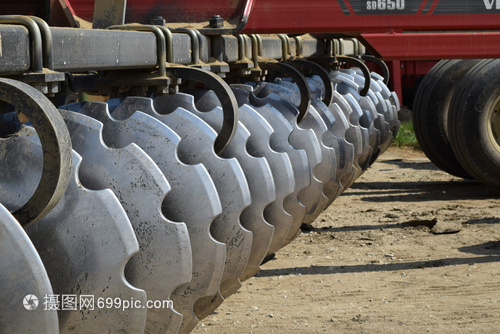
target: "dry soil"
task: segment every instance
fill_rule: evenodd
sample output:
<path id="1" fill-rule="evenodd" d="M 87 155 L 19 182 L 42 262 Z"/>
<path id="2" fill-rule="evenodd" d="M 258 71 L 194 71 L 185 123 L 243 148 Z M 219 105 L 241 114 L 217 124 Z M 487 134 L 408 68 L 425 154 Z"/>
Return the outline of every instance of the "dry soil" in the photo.
<path id="1" fill-rule="evenodd" d="M 453 177 L 439 170 L 419 151 L 391 148 L 318 218 L 312 227 L 293 242 L 278 252 L 275 259 L 265 264 L 258 275 L 244 282 L 239 292 L 228 298 L 218 310 L 199 324 L 193 333 L 438 333 L 500 333 L 500 191 L 473 181 L 468 181 Z"/>

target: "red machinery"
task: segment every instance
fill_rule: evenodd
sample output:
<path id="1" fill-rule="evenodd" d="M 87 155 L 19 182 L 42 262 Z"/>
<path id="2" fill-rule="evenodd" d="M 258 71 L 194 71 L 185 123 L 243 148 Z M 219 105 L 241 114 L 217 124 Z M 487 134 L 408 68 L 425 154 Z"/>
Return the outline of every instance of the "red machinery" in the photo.
<path id="1" fill-rule="evenodd" d="M 499 24 L 500 4 L 494 1 L 474 2 L 441 1 L 437 0 L 408 1 L 357 1 L 353 0 L 317 1 L 313 4 L 300 1 L 287 1 L 287 5 L 283 7 L 279 1 L 256 1 L 244 32 L 267 33 L 324 33 L 333 32 L 346 33 L 361 39 L 371 52 L 389 62 L 393 87 L 401 99 L 403 86 L 411 90 L 415 78 L 426 74 L 436 62 L 414 62 L 418 60 L 428 60 L 476 58 L 496 58 L 500 56 L 500 35 L 497 31 Z"/>
<path id="2" fill-rule="evenodd" d="M 372 54 L 387 61 L 391 70 L 392 86 L 402 100 L 402 89 L 411 90 L 416 78 L 423 77 L 439 59 L 495 58 L 500 56 L 500 35 L 497 31 L 500 8 L 498 1 L 492 0 L 460 3 L 453 1 L 415 1 L 393 0 L 370 1 L 342 0 L 332 1 L 324 0 L 316 1 L 312 4 L 297 0 L 288 1 L 285 7 L 279 0 L 248 0 L 229 3 L 225 1 L 215 1 L 200 3 L 196 0 L 184 1 L 175 4 L 165 1 L 128 1 L 125 22 L 148 23 L 153 16 L 162 16 L 167 22 L 178 23 L 207 23 L 215 15 L 220 15 L 230 27 L 228 32 L 259 33 L 340 33 L 359 38 Z M 85 20 L 92 21 L 94 1 L 74 0 L 64 4 L 74 13 Z M 64 21 L 54 9 L 52 20 L 56 22 Z M 430 60 L 434 62 L 414 62 L 417 60 Z M 57 7 L 57 1 L 52 1 L 53 8 Z"/>

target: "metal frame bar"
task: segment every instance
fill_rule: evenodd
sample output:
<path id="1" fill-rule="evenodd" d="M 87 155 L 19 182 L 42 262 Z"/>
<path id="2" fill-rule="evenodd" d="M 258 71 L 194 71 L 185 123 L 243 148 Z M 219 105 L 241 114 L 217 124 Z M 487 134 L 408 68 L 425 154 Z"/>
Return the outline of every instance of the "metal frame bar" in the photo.
<path id="1" fill-rule="evenodd" d="M 78 72 L 102 70 L 142 69 L 153 69 L 158 63 L 158 49 L 156 36 L 152 32 L 64 28 L 49 28 L 52 36 L 52 50 L 43 50 L 52 53 L 51 67 L 56 71 L 67 72 Z M 0 32 L 4 47 L 10 45 L 22 48 L 19 52 L 4 53 L 0 60 L 0 75 L 7 75 L 27 73 L 31 54 L 29 47 L 30 35 L 26 29 L 20 26 L 0 24 Z M 238 61 L 238 38 L 228 35 L 221 36 L 201 36 L 200 50 L 200 60 L 207 61 L 215 54 L 222 54 L 224 61 L 231 63 Z M 192 63 L 192 40 L 190 36 L 184 33 L 172 33 L 172 63 L 188 65 Z M 267 36 L 262 38 L 263 45 L 262 56 L 267 58 L 282 59 L 282 40 L 277 36 Z M 310 38 L 303 38 L 301 44 L 301 52 L 303 57 L 320 57 L 324 55 L 325 46 L 322 40 Z M 353 40 L 341 40 L 345 54 L 353 54 L 355 47 Z M 290 39 L 290 52 L 291 56 L 297 56 L 297 43 L 295 39 Z M 251 54 L 251 43 L 247 42 L 246 46 Z M 217 44 L 211 41 L 218 40 Z"/>

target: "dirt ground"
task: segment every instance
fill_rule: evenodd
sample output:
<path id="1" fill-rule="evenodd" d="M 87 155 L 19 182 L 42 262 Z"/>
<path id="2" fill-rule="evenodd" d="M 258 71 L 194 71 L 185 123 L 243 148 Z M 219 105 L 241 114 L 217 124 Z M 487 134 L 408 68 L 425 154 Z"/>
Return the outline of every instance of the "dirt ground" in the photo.
<path id="1" fill-rule="evenodd" d="M 475 182 L 458 179 L 438 170 L 419 151 L 391 148 L 347 191 L 339 198 L 317 219 L 312 228 L 276 254 L 276 259 L 265 264 L 258 275 L 244 282 L 239 292 L 228 298 L 218 310 L 199 324 L 193 333 L 475 333 L 500 333 L 500 191 Z"/>

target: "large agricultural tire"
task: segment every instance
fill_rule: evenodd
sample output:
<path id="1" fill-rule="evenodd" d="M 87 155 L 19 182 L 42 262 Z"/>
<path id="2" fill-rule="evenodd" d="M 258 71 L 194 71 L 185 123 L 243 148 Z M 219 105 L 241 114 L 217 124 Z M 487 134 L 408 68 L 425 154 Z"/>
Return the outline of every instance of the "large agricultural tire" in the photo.
<path id="1" fill-rule="evenodd" d="M 412 113 L 412 117 L 415 134 L 420 146 L 428 158 L 439 168 L 448 173 L 462 178 L 469 179 L 473 178 L 462 166 L 459 162 L 453 151 L 449 140 L 448 121 L 448 112 L 453 94 L 462 77 L 475 65 L 479 62 L 479 60 L 469 59 L 467 60 L 445 60 L 441 61 L 430 70 L 421 83 L 415 97 Z"/>
<path id="2" fill-rule="evenodd" d="M 467 172 L 479 181 L 492 186 L 500 188 L 500 60 L 483 60 L 468 71 L 459 84 L 453 96 L 450 107 L 448 125 L 451 145 L 458 159 Z"/>

